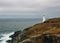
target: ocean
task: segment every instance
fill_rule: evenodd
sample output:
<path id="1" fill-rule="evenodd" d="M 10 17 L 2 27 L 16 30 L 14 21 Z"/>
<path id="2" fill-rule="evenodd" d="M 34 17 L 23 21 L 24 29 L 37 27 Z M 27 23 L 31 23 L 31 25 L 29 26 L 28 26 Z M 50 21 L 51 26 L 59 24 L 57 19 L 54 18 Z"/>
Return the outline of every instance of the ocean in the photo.
<path id="1" fill-rule="evenodd" d="M 33 18 L 35 19 L 29 18 L 24 19 L 20 18 L 6 18 L 4 19 L 0 19 L 0 43 L 8 43 L 5 41 L 10 40 L 12 39 L 8 37 L 13 34 L 14 34 L 15 31 L 22 30 L 28 27 L 35 25 L 37 23 L 43 22 L 42 21 L 42 19 L 40 18 Z"/>

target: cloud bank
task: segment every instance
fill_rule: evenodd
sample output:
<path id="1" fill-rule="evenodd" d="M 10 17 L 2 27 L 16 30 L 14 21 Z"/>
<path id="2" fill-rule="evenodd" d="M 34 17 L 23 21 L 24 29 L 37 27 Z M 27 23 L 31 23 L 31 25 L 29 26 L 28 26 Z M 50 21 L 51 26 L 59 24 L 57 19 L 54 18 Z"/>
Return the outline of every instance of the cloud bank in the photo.
<path id="1" fill-rule="evenodd" d="M 53 15 L 56 14 L 54 15 L 58 14 L 59 16 L 60 12 L 60 0 L 0 0 L 0 13 L 30 13 L 43 14 L 49 14 L 46 16 L 49 16 L 53 14 Z"/>

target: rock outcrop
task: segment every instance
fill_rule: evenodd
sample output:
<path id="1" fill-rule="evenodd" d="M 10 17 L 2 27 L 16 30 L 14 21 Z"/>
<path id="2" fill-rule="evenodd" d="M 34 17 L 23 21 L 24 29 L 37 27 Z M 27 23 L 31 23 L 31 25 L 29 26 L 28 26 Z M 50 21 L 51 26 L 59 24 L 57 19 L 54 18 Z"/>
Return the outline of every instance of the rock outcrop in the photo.
<path id="1" fill-rule="evenodd" d="M 31 27 L 27 28 L 22 31 L 20 31 L 14 32 L 16 33 L 10 36 L 12 39 L 13 40 L 9 40 L 6 42 L 11 43 L 60 43 L 60 18 L 54 18 L 52 19 L 46 20 L 45 22 L 41 23 L 39 23 Z"/>

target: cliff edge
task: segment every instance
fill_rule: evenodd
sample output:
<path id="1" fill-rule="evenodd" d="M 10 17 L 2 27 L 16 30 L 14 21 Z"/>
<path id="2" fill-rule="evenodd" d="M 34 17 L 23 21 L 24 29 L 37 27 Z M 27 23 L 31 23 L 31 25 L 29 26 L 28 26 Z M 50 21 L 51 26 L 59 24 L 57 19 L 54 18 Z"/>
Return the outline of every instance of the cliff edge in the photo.
<path id="1" fill-rule="evenodd" d="M 39 23 L 32 26 L 23 30 L 24 31 L 18 31 L 14 33 L 14 34 L 10 36 L 12 39 L 13 40 L 9 40 L 6 42 L 11 43 L 60 43 L 60 18 L 51 18 L 53 19 L 49 19 L 42 23 Z"/>

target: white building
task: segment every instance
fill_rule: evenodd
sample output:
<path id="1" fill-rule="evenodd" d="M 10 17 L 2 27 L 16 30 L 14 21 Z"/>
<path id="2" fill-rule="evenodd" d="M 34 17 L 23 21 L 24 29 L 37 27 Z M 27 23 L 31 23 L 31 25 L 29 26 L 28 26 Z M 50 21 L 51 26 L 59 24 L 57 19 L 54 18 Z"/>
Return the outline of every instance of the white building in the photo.
<path id="1" fill-rule="evenodd" d="M 43 15 L 43 21 L 42 22 L 46 21 L 45 15 Z"/>

